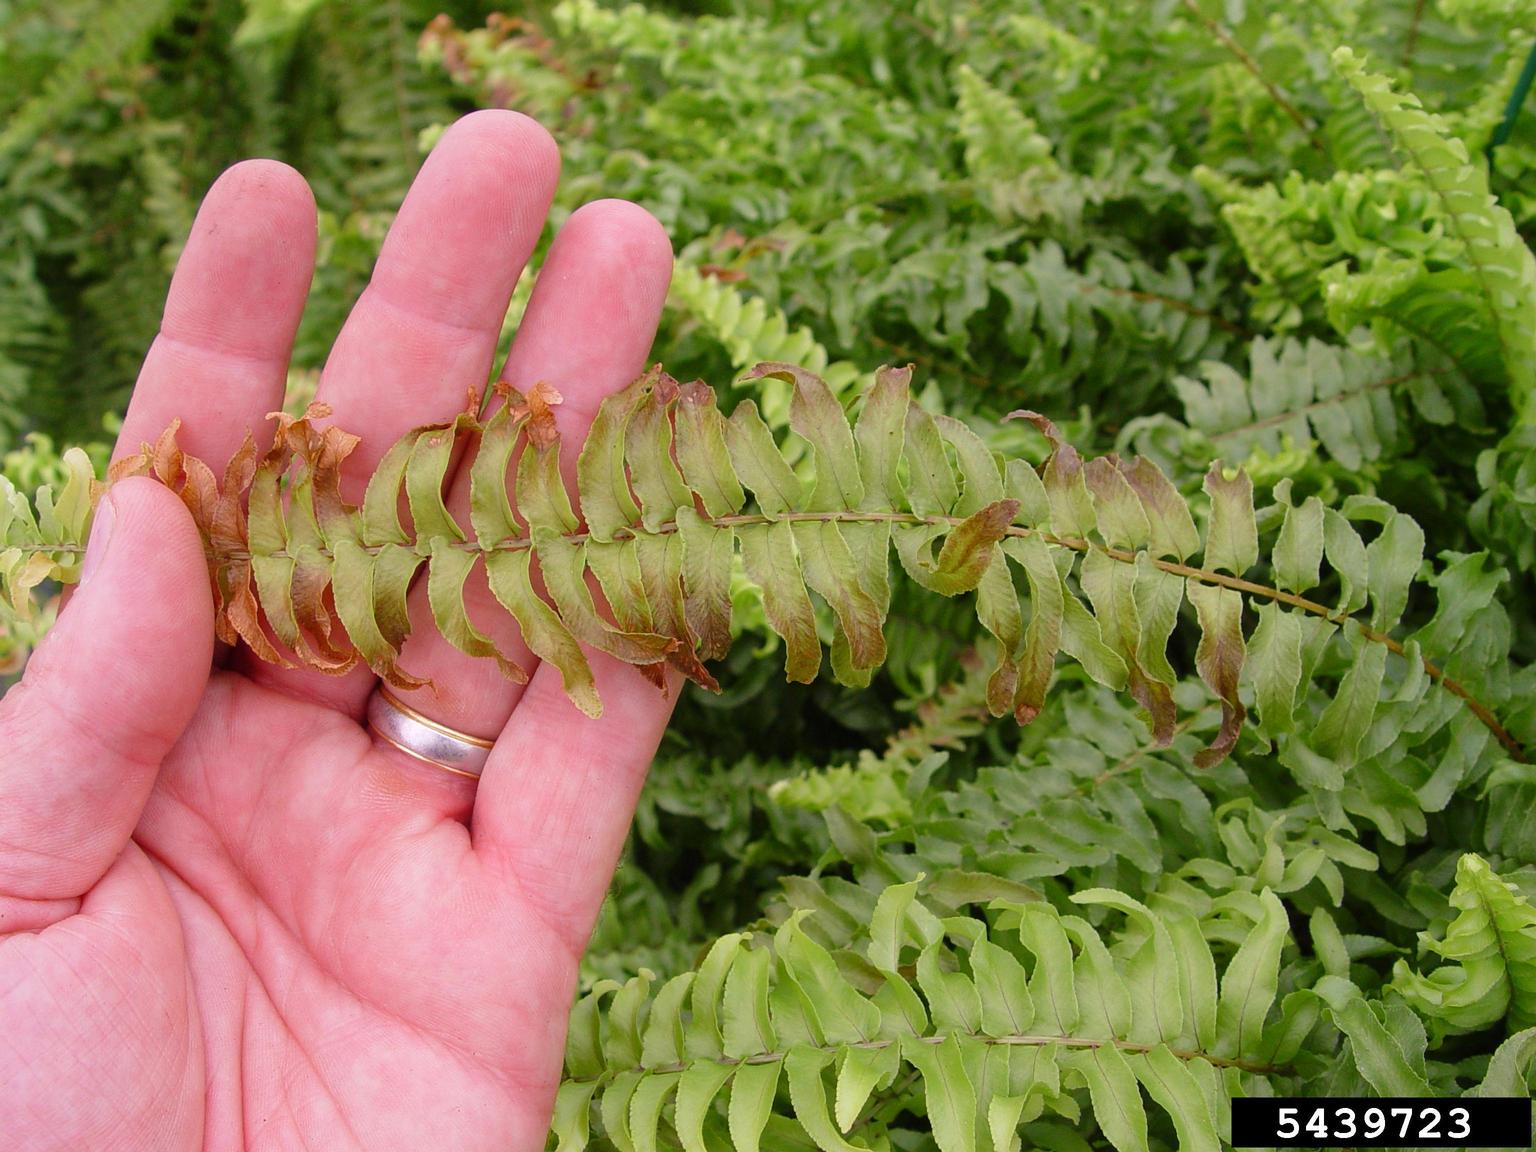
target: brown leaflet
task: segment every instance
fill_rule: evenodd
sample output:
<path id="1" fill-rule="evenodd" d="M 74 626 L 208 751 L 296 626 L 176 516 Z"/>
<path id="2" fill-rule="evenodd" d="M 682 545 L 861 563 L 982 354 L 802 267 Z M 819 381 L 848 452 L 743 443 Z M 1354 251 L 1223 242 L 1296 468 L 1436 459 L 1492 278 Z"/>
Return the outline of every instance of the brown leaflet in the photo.
<path id="1" fill-rule="evenodd" d="M 1044 467 L 1042 479 L 1050 502 L 1052 531 L 1059 536 L 1086 539 L 1095 523 L 1095 509 L 1087 487 L 1083 459 L 1074 446 L 1067 442 L 1053 421 L 1041 414 L 1030 410 L 1020 409 L 1009 413 L 1004 419 L 1023 419 L 1035 426 L 1052 444 L 1053 450 Z"/>
<path id="2" fill-rule="evenodd" d="M 291 586 L 295 618 L 298 625 L 298 653 L 307 665 L 328 674 L 341 675 L 354 666 L 359 657 L 340 625 L 334 621 L 326 599 L 331 579 L 331 564 L 317 556 L 296 558 Z M 333 635 L 347 640 L 344 647 L 333 643 Z"/>
<path id="3" fill-rule="evenodd" d="M 1193 758 L 1196 767 L 1204 769 L 1219 765 L 1235 746 L 1247 713 L 1239 697 L 1239 683 L 1246 652 L 1241 623 L 1244 599 L 1237 591 L 1190 580 L 1185 593 L 1196 610 L 1201 636 L 1196 655 L 1196 667 L 1202 679 L 1222 701 L 1222 722 L 1216 738 Z"/>
<path id="4" fill-rule="evenodd" d="M 514 389 L 508 388 L 505 393 L 515 412 L 520 408 L 526 409 L 528 420 L 524 430 L 529 440 L 537 449 L 547 449 L 560 439 L 554 416 L 554 408 L 564 401 L 562 394 L 546 381 L 540 380 L 534 383 L 526 393 L 519 393 Z"/>
<path id="5" fill-rule="evenodd" d="M 1112 453 L 1088 461 L 1084 466 L 1084 479 L 1093 497 L 1096 523 L 1100 535 L 1110 546 L 1138 550 L 1147 545 L 1151 532 L 1149 521 L 1140 499 L 1122 472 L 1118 455 Z"/>
<path id="6" fill-rule="evenodd" d="M 636 540 L 641 575 L 645 584 L 647 597 L 656 618 L 656 633 L 680 640 L 679 645 L 668 653 L 667 662 L 678 668 L 687 678 L 715 693 L 721 691 L 718 682 L 697 657 L 697 641 L 688 624 L 682 582 L 683 556 L 682 541 L 674 534 L 640 536 Z"/>
<path id="7" fill-rule="evenodd" d="M 296 666 L 271 643 L 262 621 L 262 616 L 253 588 L 252 568 L 248 560 L 235 560 L 226 569 L 229 590 L 224 609 L 217 622 L 220 640 L 233 644 L 237 637 L 245 643 L 260 660 L 286 668 Z"/>
<path id="8" fill-rule="evenodd" d="M 1187 503 L 1167 476 L 1151 460 L 1138 456 L 1128 462 L 1118 461 L 1119 469 L 1139 498 L 1151 529 L 1150 550 L 1154 556 L 1172 556 L 1181 562 L 1200 549 L 1200 540 Z"/>
<path id="9" fill-rule="evenodd" d="M 311 438 L 307 446 L 306 462 L 311 470 L 316 517 L 324 535 L 330 540 L 339 536 L 356 537 L 356 528 L 352 521 L 354 509 L 343 500 L 340 487 L 341 465 L 361 441 L 359 437 L 330 426 Z"/>
<path id="10" fill-rule="evenodd" d="M 243 442 L 226 466 L 216 505 L 211 519 L 210 539 L 215 557 L 246 550 L 248 540 L 244 510 L 244 495 L 253 481 L 259 460 L 259 454 L 252 434 L 248 431 Z"/>
<path id="11" fill-rule="evenodd" d="M 1019 509 L 1019 501 L 1011 499 L 1004 499 L 988 504 L 951 530 L 940 550 L 931 586 L 935 591 L 951 596 L 972 590 L 977 586 L 991 561 L 993 546 L 1004 537 Z"/>
<path id="12" fill-rule="evenodd" d="M 221 546 L 225 533 L 221 529 L 221 509 L 226 500 L 211 469 L 201 460 L 184 452 L 176 442 L 181 422 L 172 420 L 153 445 L 143 442 L 138 453 L 118 460 L 109 470 L 109 484 L 133 476 L 152 476 L 179 497 L 192 516 L 207 551 L 210 589 L 214 600 L 216 637 L 226 643 L 235 643 L 236 629 L 226 618 L 226 608 L 229 596 L 222 570 L 231 550 L 243 550 L 245 541 L 242 535 L 235 546 Z M 236 507 L 227 517 L 237 524 L 243 519 L 239 513 L 239 494 L 237 490 L 233 497 Z"/>

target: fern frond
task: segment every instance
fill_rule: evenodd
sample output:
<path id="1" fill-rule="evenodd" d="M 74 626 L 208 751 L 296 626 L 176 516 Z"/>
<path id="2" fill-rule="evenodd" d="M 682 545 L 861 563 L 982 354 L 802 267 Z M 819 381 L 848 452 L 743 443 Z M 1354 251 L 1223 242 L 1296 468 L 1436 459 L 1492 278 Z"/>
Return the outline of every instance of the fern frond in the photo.
<path id="1" fill-rule="evenodd" d="M 1444 425 L 1481 418 L 1476 394 L 1458 390 L 1445 374 L 1418 367 L 1400 344 L 1390 357 L 1352 347 L 1342 347 L 1311 339 L 1304 342 L 1289 338 L 1273 343 L 1260 336 L 1250 346 L 1250 371 L 1246 379 L 1227 364 L 1207 361 L 1200 365 L 1202 381 L 1176 376 L 1175 389 L 1184 407 L 1186 422 L 1239 460 L 1256 451 L 1275 454 L 1289 443 L 1299 450 L 1317 443 L 1336 461 L 1352 471 L 1395 451 L 1404 440 L 1403 420 L 1411 411 L 1430 424 Z"/>
<path id="2" fill-rule="evenodd" d="M 318 423 L 325 410 L 279 419 L 275 446 L 261 458 L 249 437 L 221 480 L 175 445 L 175 427 L 114 467 L 113 476 L 153 475 L 180 493 L 205 536 L 222 640 L 243 640 L 261 657 L 341 673 L 362 662 L 393 684 L 420 684 L 397 663 L 408 623 L 399 605 L 423 565 L 439 631 L 466 654 L 494 657 L 509 677 L 522 677 L 469 622 L 461 590 L 470 570 L 483 563 L 493 594 L 516 619 L 533 653 L 559 667 L 572 700 L 591 716 L 601 711 L 582 643 L 637 666 L 658 684 L 663 660 L 703 686 L 716 687 L 705 663 L 730 646 L 732 558 L 737 548 L 785 650 L 788 678 L 809 683 L 823 664 L 812 592 L 832 610 L 831 672 L 840 683 L 862 687 L 885 659 L 891 548 L 914 583 L 946 597 L 975 592 L 975 611 L 1000 652 L 988 686 L 988 709 L 1026 723 L 1038 713 L 1060 653 L 1145 707 L 1158 740 L 1170 739 L 1177 719 L 1167 648 L 1186 598 L 1197 619 L 1196 671 L 1222 705 L 1222 727 L 1197 762 L 1214 765 L 1233 749 L 1248 713 L 1239 688 L 1249 674 L 1265 679 L 1258 706 L 1280 731 L 1291 725 L 1305 665 L 1339 632 L 1354 653 L 1337 700 L 1307 739 L 1342 772 L 1372 725 L 1389 654 L 1422 671 L 1419 694 L 1436 684 L 1460 700 L 1515 756 L 1524 754 L 1484 701 L 1418 651 L 1393 638 L 1422 560 L 1423 532 L 1380 500 L 1355 497 L 1336 512 L 1313 500 L 1264 510 L 1264 523 L 1277 526 L 1270 586 L 1247 579 L 1261 558 L 1252 480 L 1212 465 L 1199 515 L 1150 460 L 1083 459 L 1045 416 L 1020 411 L 1053 445 L 1043 470 L 997 458 L 963 422 L 929 414 L 911 399 L 908 370 L 881 369 L 854 426 L 822 379 L 791 364 L 762 363 L 748 378 L 777 377 L 791 390 L 789 426 L 810 451 L 807 466 L 794 471 L 750 399 L 725 419 L 702 381 L 683 386 L 657 368 L 603 402 L 577 464 L 578 502 L 561 484 L 553 389 L 539 384 L 525 396 L 500 386 L 501 405 L 482 421 L 474 411 L 408 433 L 385 454 L 359 509 L 341 500 L 339 474 L 357 438 Z M 55 528 L 16 515 L 0 532 L 14 560 L 0 578 L 14 599 L 48 572 L 68 577 L 84 536 L 84 519 L 74 512 Z M 441 493 L 456 441 L 477 435 L 469 524 L 449 515 Z M 1303 596 L 1327 577 L 1340 585 L 1335 606 Z M 1443 628 L 1425 648 L 1455 656 L 1460 638 Z M 585 584 L 594 574 L 617 624 L 602 618 Z M 1246 637 L 1242 617 L 1251 604 L 1269 624 Z M 1352 523 L 1358 519 L 1382 526 L 1368 547 Z M 396 510 L 403 492 L 411 513 L 408 531 Z M 535 558 L 549 599 L 533 590 Z"/>
<path id="3" fill-rule="evenodd" d="M 979 187 L 986 190 L 993 212 L 1002 219 L 1035 219 L 1047 208 L 1040 194 L 1041 186 L 1061 178 L 1062 172 L 1054 157 L 1050 141 L 1038 132 L 1035 121 L 1004 93 L 995 88 L 967 64 L 957 68 L 957 128 L 964 145 L 965 167 Z"/>
<path id="4" fill-rule="evenodd" d="M 884 1108 L 923 1108 L 942 1151 L 1016 1148 L 1019 1128 L 1052 1113 L 1080 1125 L 1082 1088 L 1103 1138 L 1122 1152 L 1146 1147 L 1149 1113 L 1142 1092 L 1172 1124 L 1182 1147 L 1216 1152 L 1227 1124 L 1227 1101 L 1244 1076 L 1267 1073 L 1294 1056 L 1295 1046 L 1266 1025 L 1276 1001 L 1278 968 L 1289 934 L 1282 904 L 1267 890 L 1258 899 L 1257 916 L 1221 970 L 1200 932 L 1185 930 L 1187 912 L 1155 910 L 1111 889 L 1086 889 L 1073 898 L 1084 914 L 1065 914 L 1040 903 L 1000 904 L 991 922 L 963 916 L 940 918 L 919 897 L 919 881 L 887 887 L 869 906 L 867 940 L 857 949 L 830 950 L 818 941 L 818 919 L 804 911 L 793 914 L 763 944 L 737 933 L 718 940 L 700 966 L 655 988 L 652 974 L 598 985 L 573 1011 L 553 1131 L 565 1152 L 587 1148 L 595 1128 L 621 1147 L 649 1148 L 672 1138 L 688 1152 L 727 1143 L 739 1149 L 779 1146 L 790 1133 L 829 1149 L 865 1148 L 860 1129 Z M 1125 916 L 1125 929 L 1110 932 L 1089 922 L 1110 913 Z"/>
<path id="5" fill-rule="evenodd" d="M 1415 973 L 1403 960 L 1396 965 L 1391 986 L 1427 1018 L 1437 1036 L 1478 1030 L 1505 1020 L 1511 1032 L 1536 1024 L 1536 911 L 1519 890 L 1492 871 L 1484 859 L 1469 853 L 1459 859 L 1450 904 L 1457 914 L 1439 939 L 1425 934 L 1422 948 L 1448 962 L 1426 974 Z"/>
<path id="6" fill-rule="evenodd" d="M 1388 77 L 1366 71 L 1364 63 L 1345 47 L 1334 52 L 1334 65 L 1363 98 L 1440 203 L 1446 229 L 1463 244 L 1468 271 L 1463 274 L 1475 284 L 1474 295 L 1495 338 L 1515 406 L 1523 422 L 1536 421 L 1536 411 L 1530 411 L 1536 389 L 1536 261 L 1507 212 L 1491 194 L 1483 167 L 1471 161 L 1463 144 L 1447 132 L 1441 119 L 1425 111 L 1416 97 L 1395 91 Z"/>

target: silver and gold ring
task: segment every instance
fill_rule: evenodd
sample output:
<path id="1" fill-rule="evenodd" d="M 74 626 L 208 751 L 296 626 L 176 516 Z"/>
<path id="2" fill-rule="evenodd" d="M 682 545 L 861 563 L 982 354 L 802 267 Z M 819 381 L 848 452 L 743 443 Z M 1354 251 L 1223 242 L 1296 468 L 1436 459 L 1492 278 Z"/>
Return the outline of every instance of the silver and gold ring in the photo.
<path id="1" fill-rule="evenodd" d="M 458 732 L 425 716 L 401 701 L 381 683 L 370 696 L 367 712 L 367 726 L 381 739 L 408 755 L 453 773 L 475 779 L 480 778 L 494 741 Z"/>

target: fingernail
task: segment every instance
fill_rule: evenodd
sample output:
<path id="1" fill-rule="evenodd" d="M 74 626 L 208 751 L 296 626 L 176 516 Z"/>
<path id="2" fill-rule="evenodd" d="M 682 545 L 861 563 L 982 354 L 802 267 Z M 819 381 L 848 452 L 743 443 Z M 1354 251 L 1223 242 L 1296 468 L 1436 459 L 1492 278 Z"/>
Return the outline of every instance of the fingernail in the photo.
<path id="1" fill-rule="evenodd" d="M 94 519 L 80 574 L 81 587 L 88 581 L 99 566 L 108 548 L 115 518 L 115 511 L 112 497 L 108 495 L 99 502 L 94 514 Z"/>

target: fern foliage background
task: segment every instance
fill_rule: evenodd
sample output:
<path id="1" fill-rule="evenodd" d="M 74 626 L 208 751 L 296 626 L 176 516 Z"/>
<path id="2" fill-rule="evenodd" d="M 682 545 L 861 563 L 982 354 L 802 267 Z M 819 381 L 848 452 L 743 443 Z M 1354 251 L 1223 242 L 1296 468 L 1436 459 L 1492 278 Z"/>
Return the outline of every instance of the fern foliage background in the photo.
<path id="1" fill-rule="evenodd" d="M 314 0 L 0 1 L 0 409 L 0 683 L 18 672 L 73 577 L 111 439 L 198 197 L 229 161 L 275 154 L 305 171 L 321 205 L 321 261 L 299 342 L 280 451 L 207 478 L 166 439 L 123 465 L 161 475 L 201 514 L 222 599 L 221 628 L 278 658 L 408 677 L 389 603 L 412 578 L 427 580 L 444 634 L 491 659 L 455 593 L 477 562 L 589 712 L 583 643 L 691 673 L 583 968 L 550 1147 L 625 1152 L 1220 1148 L 1235 1095 L 1529 1094 L 1536 1057 L 1536 530 L 1536 111 L 1509 113 L 1532 42 L 1530 4 L 1495 0 L 1146 0 L 1133 18 L 1109 0 L 553 0 L 524 5 Z M 667 225 L 678 257 L 652 373 L 606 407 L 571 503 L 553 476 L 540 392 L 402 441 L 358 510 L 328 499 L 322 460 L 346 438 L 305 408 L 318 369 L 424 151 L 456 113 L 509 106 L 538 117 L 561 140 L 564 172 L 551 224 L 600 195 L 635 198 Z M 453 439 L 480 432 L 484 497 L 463 525 L 432 501 Z"/>

